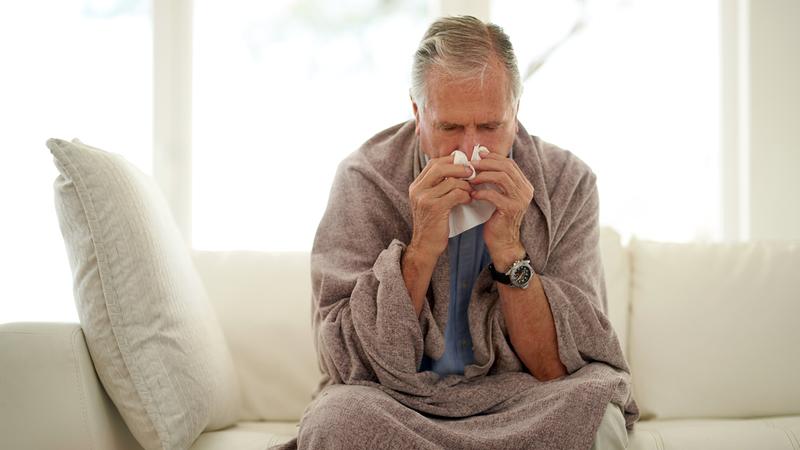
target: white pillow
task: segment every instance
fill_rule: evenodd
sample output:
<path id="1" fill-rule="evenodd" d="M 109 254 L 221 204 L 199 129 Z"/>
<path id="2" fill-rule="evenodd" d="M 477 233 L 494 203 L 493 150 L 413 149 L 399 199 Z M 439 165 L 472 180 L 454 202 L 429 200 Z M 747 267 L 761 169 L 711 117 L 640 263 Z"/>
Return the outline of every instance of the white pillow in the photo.
<path id="1" fill-rule="evenodd" d="M 632 306 L 630 328 L 630 358 L 635 394 L 643 417 L 664 419 L 700 417 L 733 418 L 800 414 L 800 349 L 800 328 L 797 324 L 800 313 L 800 243 L 767 242 L 732 244 L 667 244 L 633 240 L 630 246 L 632 266 Z"/>
<path id="2" fill-rule="evenodd" d="M 219 429 L 235 423 L 240 401 L 239 387 L 232 361 L 225 339 L 184 240 L 174 222 L 168 206 L 154 181 L 119 156 L 80 143 L 51 139 L 47 143 L 60 174 L 54 182 L 56 207 L 73 274 L 75 299 L 83 331 L 99 378 L 133 434 L 145 449 L 186 449 L 205 430 Z"/>

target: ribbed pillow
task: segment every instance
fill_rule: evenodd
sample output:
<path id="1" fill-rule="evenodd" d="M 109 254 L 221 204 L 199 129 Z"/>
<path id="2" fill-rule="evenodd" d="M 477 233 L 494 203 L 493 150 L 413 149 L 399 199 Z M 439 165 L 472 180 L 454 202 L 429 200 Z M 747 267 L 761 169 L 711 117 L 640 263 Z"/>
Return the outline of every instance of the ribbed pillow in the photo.
<path id="1" fill-rule="evenodd" d="M 231 356 L 216 316 L 192 261 L 189 251 L 155 182 L 119 156 L 73 141 L 50 139 L 47 143 L 60 174 L 54 182 L 56 208 L 73 275 L 75 300 L 86 341 L 100 380 L 133 434 L 145 449 L 187 449 L 203 431 L 222 428 L 235 423 L 240 401 L 239 387 Z"/>

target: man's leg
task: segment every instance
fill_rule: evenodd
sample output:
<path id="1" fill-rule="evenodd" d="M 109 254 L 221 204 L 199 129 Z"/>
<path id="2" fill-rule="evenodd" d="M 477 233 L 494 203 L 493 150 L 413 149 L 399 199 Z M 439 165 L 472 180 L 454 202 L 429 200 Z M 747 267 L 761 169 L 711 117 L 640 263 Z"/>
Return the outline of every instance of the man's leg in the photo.
<path id="1" fill-rule="evenodd" d="M 620 407 L 610 402 L 607 407 L 598 430 L 592 450 L 626 449 L 628 445 L 628 437 L 625 425 L 625 420 Z"/>
<path id="2" fill-rule="evenodd" d="M 425 437 L 433 431 L 425 428 L 433 426 L 431 422 L 418 413 L 406 407 L 379 389 L 371 387 L 347 385 L 334 385 L 326 387 L 309 407 L 301 420 L 297 443 L 298 449 L 348 449 L 346 450 L 411 448 L 420 449 L 433 449 L 438 447 Z"/>

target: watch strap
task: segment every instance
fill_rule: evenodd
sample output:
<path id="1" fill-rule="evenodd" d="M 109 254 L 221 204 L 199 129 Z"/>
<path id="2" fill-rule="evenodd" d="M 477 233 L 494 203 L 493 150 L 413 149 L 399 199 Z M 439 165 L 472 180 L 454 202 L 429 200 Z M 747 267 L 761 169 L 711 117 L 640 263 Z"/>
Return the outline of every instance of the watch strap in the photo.
<path id="1" fill-rule="evenodd" d="M 489 266 L 491 277 L 494 281 L 509 285 L 511 285 L 510 276 L 504 273 L 497 271 L 492 263 L 490 263 Z"/>
<path id="2" fill-rule="evenodd" d="M 490 272 L 491 278 L 495 281 L 508 285 L 512 285 L 510 277 L 507 273 L 499 272 L 495 267 L 493 263 L 490 263 L 488 267 Z M 526 251 L 526 253 L 521 259 L 516 261 L 509 267 L 509 272 L 511 269 L 517 261 L 530 261 L 530 258 Z"/>

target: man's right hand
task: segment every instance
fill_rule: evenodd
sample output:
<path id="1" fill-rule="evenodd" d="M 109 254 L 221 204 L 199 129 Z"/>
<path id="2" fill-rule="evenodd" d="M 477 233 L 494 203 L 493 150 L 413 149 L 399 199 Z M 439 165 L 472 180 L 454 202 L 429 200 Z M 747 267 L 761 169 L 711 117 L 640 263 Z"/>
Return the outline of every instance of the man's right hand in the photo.
<path id="1" fill-rule="evenodd" d="M 409 187 L 409 194 L 413 225 L 413 232 L 410 246 L 418 253 L 435 261 L 446 248 L 449 234 L 449 214 L 451 209 L 457 205 L 470 203 L 471 199 L 470 193 L 473 189 L 472 185 L 464 179 L 472 174 L 472 169 L 467 166 L 453 164 L 454 157 L 450 155 L 442 157 L 431 159 L 423 170 Z"/>
<path id="2" fill-rule="evenodd" d="M 470 193 L 473 189 L 469 182 L 463 180 L 472 174 L 472 169 L 467 166 L 453 164 L 454 157 L 450 155 L 431 159 L 423 170 L 409 187 L 409 194 L 413 225 L 412 239 L 405 252 L 401 264 L 404 280 L 417 315 L 421 312 L 422 306 L 435 264 L 440 254 L 446 249 L 449 235 L 449 218 L 450 210 L 457 205 L 470 203 L 471 199 Z"/>

